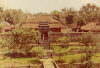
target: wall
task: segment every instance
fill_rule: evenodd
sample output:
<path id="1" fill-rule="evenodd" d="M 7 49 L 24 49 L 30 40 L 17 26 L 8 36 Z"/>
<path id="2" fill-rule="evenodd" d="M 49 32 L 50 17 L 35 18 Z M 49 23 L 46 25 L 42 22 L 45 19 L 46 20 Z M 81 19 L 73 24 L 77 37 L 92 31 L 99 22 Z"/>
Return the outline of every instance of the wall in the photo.
<path id="1" fill-rule="evenodd" d="M 54 33 L 50 33 L 49 36 L 49 40 L 52 42 L 56 41 L 57 39 L 63 36 L 69 36 L 72 40 L 73 41 L 78 41 L 77 38 L 77 37 L 81 36 L 86 32 L 77 32 L 65 33 L 56 32 Z M 100 32 L 96 32 L 94 33 L 97 37 L 98 35 L 99 40 L 100 38 Z M 7 34 L 1 34 L 0 37 L 2 36 L 4 39 L 4 36 L 10 36 Z"/>
<path id="2" fill-rule="evenodd" d="M 71 32 L 69 33 L 53 33 L 49 35 L 49 36 L 50 41 L 56 41 L 57 38 L 64 36 L 69 36 L 73 42 L 78 41 L 80 40 L 76 40 L 78 39 L 76 38 L 81 36 L 86 32 Z M 97 38 L 100 38 L 100 32 L 95 32 L 94 34 L 99 37 Z"/>
<path id="3" fill-rule="evenodd" d="M 54 42 L 55 41 L 60 37 L 62 36 L 62 34 L 58 32 L 56 33 L 51 33 L 49 34 L 49 38 L 50 42 Z"/>

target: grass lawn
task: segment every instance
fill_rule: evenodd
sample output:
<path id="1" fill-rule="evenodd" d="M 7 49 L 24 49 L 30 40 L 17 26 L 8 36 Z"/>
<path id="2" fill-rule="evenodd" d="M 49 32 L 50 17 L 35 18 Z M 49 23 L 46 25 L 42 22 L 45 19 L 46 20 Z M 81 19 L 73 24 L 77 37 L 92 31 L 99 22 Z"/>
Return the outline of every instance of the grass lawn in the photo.
<path id="1" fill-rule="evenodd" d="M 68 55 L 64 56 L 60 59 L 65 60 L 66 63 L 69 63 L 73 61 L 71 60 L 75 60 L 76 62 L 80 62 L 81 57 L 86 55 L 85 54 L 86 53 L 80 54 Z M 96 53 L 95 55 L 91 57 L 91 60 L 96 63 L 100 63 L 100 53 Z M 54 57 L 54 60 L 57 60 L 58 58 L 59 57 Z"/>
<path id="2" fill-rule="evenodd" d="M 67 63 L 69 63 L 73 61 L 74 60 L 77 62 L 79 62 L 82 56 L 85 56 L 84 52 L 83 54 L 81 54 L 69 55 L 63 56 L 61 59 L 65 61 Z M 57 60 L 58 58 L 59 57 L 54 57 L 54 60 Z"/>
<path id="3" fill-rule="evenodd" d="M 97 53 L 91 58 L 93 62 L 98 63 L 100 63 L 100 53 Z"/>
<path id="4" fill-rule="evenodd" d="M 23 67 L 23 65 L 27 66 L 28 65 L 35 65 L 30 62 L 31 61 L 36 59 L 34 58 L 17 58 L 13 59 L 11 58 L 7 58 L 5 59 L 0 59 L 0 66 L 1 64 L 0 68 L 6 65 L 7 66 L 15 66 L 13 65 L 18 66 L 22 65 Z M 2 58 L 1 56 L 0 58 Z"/>
<path id="5" fill-rule="evenodd" d="M 77 54 L 73 55 L 63 56 L 62 59 L 65 60 L 66 63 L 69 63 L 73 61 L 74 59 L 76 62 L 80 62 L 81 57 L 86 55 L 84 54 Z"/>

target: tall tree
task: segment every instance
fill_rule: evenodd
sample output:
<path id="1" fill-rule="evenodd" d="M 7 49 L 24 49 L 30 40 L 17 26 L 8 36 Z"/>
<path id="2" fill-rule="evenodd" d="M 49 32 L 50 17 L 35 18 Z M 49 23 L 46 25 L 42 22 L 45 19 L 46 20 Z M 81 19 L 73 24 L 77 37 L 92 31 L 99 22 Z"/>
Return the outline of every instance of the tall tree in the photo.
<path id="1" fill-rule="evenodd" d="M 0 21 L 4 20 L 3 19 L 3 9 L 4 8 L 0 7 Z"/>
<path id="2" fill-rule="evenodd" d="M 77 20 L 75 20 L 78 26 L 84 26 L 82 25 L 86 24 L 86 19 L 82 16 L 79 14 L 77 14 L 76 19 Z"/>
<path id="3" fill-rule="evenodd" d="M 4 20 L 15 26 L 16 24 L 21 23 L 23 22 L 26 17 L 24 13 L 21 9 L 17 10 L 13 9 L 8 9 L 4 11 L 3 14 Z"/>
<path id="4" fill-rule="evenodd" d="M 62 13 L 59 11 L 55 10 L 50 13 L 54 16 L 55 19 L 60 20 Z"/>
<path id="5" fill-rule="evenodd" d="M 75 22 L 75 16 L 77 15 L 77 11 L 75 11 L 75 10 L 71 8 L 69 9 L 64 8 L 60 11 L 55 10 L 52 12 L 50 13 L 55 16 L 55 18 L 63 22 L 63 24 L 68 25 L 66 24 L 71 24 Z"/>
<path id="6" fill-rule="evenodd" d="M 83 16 L 86 20 L 86 22 L 94 21 L 98 21 L 98 17 L 100 17 L 100 7 L 97 6 L 93 4 L 88 3 L 87 5 L 83 5 L 79 12 L 81 16 Z"/>
<path id="7" fill-rule="evenodd" d="M 70 24 L 75 23 L 75 16 L 77 15 L 77 11 L 75 11 L 75 10 L 71 8 L 69 9 L 63 8 L 62 11 L 64 17 L 66 21 L 66 24 Z"/>

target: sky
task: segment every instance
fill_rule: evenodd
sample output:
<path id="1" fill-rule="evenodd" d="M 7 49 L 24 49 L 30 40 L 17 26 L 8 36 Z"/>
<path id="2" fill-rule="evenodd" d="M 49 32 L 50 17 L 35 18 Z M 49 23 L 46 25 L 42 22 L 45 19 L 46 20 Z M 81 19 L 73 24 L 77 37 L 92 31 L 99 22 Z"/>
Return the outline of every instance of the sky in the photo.
<path id="1" fill-rule="evenodd" d="M 63 8 L 74 8 L 75 10 L 79 10 L 82 6 L 83 5 L 84 5 L 88 3 L 97 4 L 95 5 L 100 6 L 100 0 L 0 0 L 0 4 L 4 7 L 2 8 L 9 9 L 21 9 L 26 12 L 37 13 L 41 12 L 48 13 L 49 13 L 54 10 L 61 10 Z"/>

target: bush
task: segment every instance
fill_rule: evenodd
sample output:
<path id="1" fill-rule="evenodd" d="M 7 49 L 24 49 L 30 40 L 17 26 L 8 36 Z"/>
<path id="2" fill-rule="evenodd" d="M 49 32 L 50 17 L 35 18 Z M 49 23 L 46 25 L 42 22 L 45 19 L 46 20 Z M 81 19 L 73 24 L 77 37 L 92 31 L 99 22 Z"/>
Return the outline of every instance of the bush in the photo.
<path id="1" fill-rule="evenodd" d="M 86 64 L 81 67 L 82 68 L 94 68 L 94 63 L 92 61 L 88 61 L 85 63 Z"/>
<path id="2" fill-rule="evenodd" d="M 11 50 L 9 51 L 5 53 L 4 52 L 4 56 L 6 56 L 12 58 L 17 58 L 26 57 L 26 52 L 24 51 L 20 51 L 18 50 L 16 51 Z"/>
<path id="3" fill-rule="evenodd" d="M 34 60 L 29 61 L 30 63 L 35 64 L 42 64 L 42 62 L 40 60 L 36 59 Z"/>
<path id="4" fill-rule="evenodd" d="M 65 63 L 65 61 L 63 60 L 56 60 L 56 63 Z"/>
<path id="5" fill-rule="evenodd" d="M 64 47 L 68 47 L 69 46 L 70 38 L 71 37 L 64 36 L 59 38 L 56 40 L 56 42 L 61 43 L 62 46 Z"/>
<path id="6" fill-rule="evenodd" d="M 38 32 L 36 30 L 32 29 L 17 29 L 13 30 L 13 31 L 8 33 L 9 36 L 5 36 L 5 37 L 2 41 L 2 45 L 5 49 L 7 47 L 9 51 L 6 53 L 5 52 L 5 56 L 14 57 L 25 57 L 25 56 L 27 52 L 25 51 L 29 51 L 32 47 L 32 45 L 34 42 L 35 44 L 37 40 L 38 42 L 38 34 L 37 36 Z"/>
<path id="7" fill-rule="evenodd" d="M 46 55 L 46 51 L 43 47 L 37 46 L 38 47 L 33 47 L 30 51 L 30 52 L 32 55 L 33 56 L 37 57 L 37 59 L 38 59 L 45 56 Z"/>
<path id="8" fill-rule="evenodd" d="M 73 57 L 69 63 L 72 64 L 76 62 L 76 59 L 73 59 Z"/>

